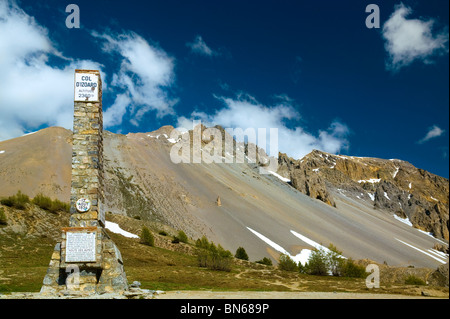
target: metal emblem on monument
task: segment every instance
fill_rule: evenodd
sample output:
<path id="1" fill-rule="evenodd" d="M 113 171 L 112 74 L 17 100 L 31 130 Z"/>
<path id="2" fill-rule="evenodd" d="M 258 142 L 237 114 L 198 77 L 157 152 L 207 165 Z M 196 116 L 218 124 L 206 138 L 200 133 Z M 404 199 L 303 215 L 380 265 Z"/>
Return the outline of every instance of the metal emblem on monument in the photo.
<path id="1" fill-rule="evenodd" d="M 77 200 L 76 204 L 76 208 L 78 212 L 83 213 L 89 211 L 91 207 L 91 203 L 89 199 L 83 198 L 81 198 Z"/>

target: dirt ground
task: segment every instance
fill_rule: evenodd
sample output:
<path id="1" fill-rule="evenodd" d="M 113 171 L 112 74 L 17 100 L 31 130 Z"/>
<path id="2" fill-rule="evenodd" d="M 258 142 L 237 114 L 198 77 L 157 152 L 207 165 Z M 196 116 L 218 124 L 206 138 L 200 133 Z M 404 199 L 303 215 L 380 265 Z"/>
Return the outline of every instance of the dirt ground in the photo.
<path id="1" fill-rule="evenodd" d="M 415 296 L 395 294 L 358 293 L 328 292 L 259 292 L 255 291 L 231 292 L 196 291 L 169 291 L 162 294 L 157 295 L 155 299 L 419 299 L 442 298 L 447 298 L 448 296 L 431 297 L 427 296 Z"/>

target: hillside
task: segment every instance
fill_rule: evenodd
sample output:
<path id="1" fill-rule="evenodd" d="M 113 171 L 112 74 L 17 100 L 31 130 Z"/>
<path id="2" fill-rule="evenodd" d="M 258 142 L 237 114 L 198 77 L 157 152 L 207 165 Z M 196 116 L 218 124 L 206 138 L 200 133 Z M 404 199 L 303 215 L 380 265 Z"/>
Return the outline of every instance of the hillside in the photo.
<path id="1" fill-rule="evenodd" d="M 344 256 L 359 259 L 368 258 L 377 262 L 391 265 L 435 268 L 449 260 L 431 251 L 435 244 L 448 245 L 445 236 L 445 222 L 441 224 L 441 239 L 435 238 L 408 225 L 388 208 L 382 198 L 374 200 L 381 207 L 375 210 L 369 195 L 375 193 L 371 183 L 358 183 L 358 179 L 382 178 L 382 171 L 377 175 L 370 175 L 368 170 L 362 170 L 370 163 L 360 163 L 361 172 L 352 177 L 357 181 L 350 183 L 345 173 L 336 173 L 335 179 L 323 174 L 325 165 L 333 166 L 331 162 L 319 162 L 321 166 L 311 166 L 306 170 L 308 175 L 320 177 L 323 195 L 310 197 L 293 187 L 300 184 L 295 172 L 288 175 L 292 182 L 287 182 L 283 164 L 279 165 L 278 174 L 261 174 L 256 164 L 204 164 L 174 164 L 170 158 L 170 151 L 175 142 L 169 137 L 173 127 L 164 127 L 154 132 L 123 135 L 104 132 L 104 160 L 107 210 L 115 216 L 122 216 L 153 223 L 159 227 L 176 231 L 184 230 L 192 240 L 205 235 L 211 240 L 234 252 L 240 246 L 244 246 L 251 260 L 258 260 L 266 256 L 276 262 L 280 253 L 286 252 L 298 261 L 319 244 L 327 246 L 331 243 L 343 251 Z M 53 127 L 0 143 L 0 189 L 0 196 L 12 195 L 19 189 L 33 197 L 40 192 L 68 203 L 70 194 L 71 144 L 71 131 L 61 128 Z M 420 189 L 429 189 L 428 197 L 441 198 L 441 194 L 425 185 L 419 186 L 420 180 L 411 180 L 414 197 Z M 396 208 L 397 200 L 388 188 L 393 182 L 389 179 L 373 186 L 384 187 L 390 199 L 389 204 Z M 424 217 L 419 208 L 416 212 L 403 210 L 412 222 Z M 349 160 L 336 161 L 336 167 L 347 167 L 347 172 L 353 171 Z M 407 175 L 407 164 L 400 168 L 394 180 Z M 356 197 L 361 189 L 368 194 L 362 201 Z M 322 203 L 326 194 L 331 199 L 329 204 Z M 386 170 L 385 175 L 393 175 L 396 169 Z M 221 200 L 221 207 L 215 203 L 219 196 Z M 423 231 L 430 231 L 424 222 Z M 378 197 L 385 194 L 379 189 Z M 259 157 L 260 162 L 264 162 L 264 156 Z M 304 162 L 312 162 L 305 158 Z"/>
<path id="2" fill-rule="evenodd" d="M 315 276 L 280 270 L 275 267 L 234 259 L 230 272 L 208 270 L 198 266 L 194 246 L 190 243 L 172 243 L 174 230 L 167 229 L 167 235 L 158 234 L 160 229 L 154 223 L 120 215 L 107 214 L 106 218 L 107 222 L 106 231 L 118 246 L 124 259 L 124 265 L 129 283 L 139 281 L 144 289 L 168 291 L 168 298 L 188 298 L 199 294 L 204 298 L 213 298 L 224 294 L 238 298 L 248 298 L 254 291 L 263 292 L 270 298 L 311 298 L 310 292 L 344 293 L 340 298 L 397 298 L 428 296 L 448 298 L 448 290 L 439 271 L 431 268 L 391 267 L 380 264 L 381 286 L 375 290 L 367 290 L 363 278 L 346 278 L 326 276 Z M 35 293 L 40 290 L 54 246 L 60 237 L 59 229 L 68 223 L 69 213 L 61 211 L 54 214 L 28 203 L 23 210 L 0 205 L 0 209 L 6 213 L 7 225 L 0 225 L 0 299 L 9 298 L 27 299 L 40 297 Z M 139 238 L 131 238 L 129 234 L 139 234 L 143 226 L 150 227 L 155 238 L 155 246 L 151 247 L 140 243 Z M 425 285 L 405 284 L 405 278 L 411 275 L 429 283 Z M 361 260 L 362 265 L 374 261 Z M 337 298 L 336 295 L 329 296 L 324 298 Z M 389 294 L 384 297 L 379 294 Z"/>

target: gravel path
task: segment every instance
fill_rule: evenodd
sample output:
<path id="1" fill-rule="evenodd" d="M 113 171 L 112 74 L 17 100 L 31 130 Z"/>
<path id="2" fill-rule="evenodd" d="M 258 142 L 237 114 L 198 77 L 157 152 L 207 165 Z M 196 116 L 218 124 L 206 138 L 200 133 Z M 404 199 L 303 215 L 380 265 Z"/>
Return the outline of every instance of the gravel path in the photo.
<path id="1" fill-rule="evenodd" d="M 201 291 L 170 291 L 156 296 L 156 299 L 430 299 L 430 297 L 393 294 L 354 293 L 344 293 L 340 292 L 336 293 L 330 292 L 253 292 L 249 291 L 241 292 L 223 292 Z"/>

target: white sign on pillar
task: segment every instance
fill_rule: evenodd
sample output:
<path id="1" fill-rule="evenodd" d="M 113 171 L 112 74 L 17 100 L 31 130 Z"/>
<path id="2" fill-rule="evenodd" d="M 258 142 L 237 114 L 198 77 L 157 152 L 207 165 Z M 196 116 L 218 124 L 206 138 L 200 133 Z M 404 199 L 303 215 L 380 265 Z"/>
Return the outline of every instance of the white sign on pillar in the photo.
<path id="1" fill-rule="evenodd" d="M 66 253 L 65 262 L 96 262 L 96 232 L 66 232 Z"/>
<path id="2" fill-rule="evenodd" d="M 99 79 L 97 74 L 89 73 L 79 73 L 75 72 L 75 92 L 74 101 L 98 102 L 98 83 Z"/>

